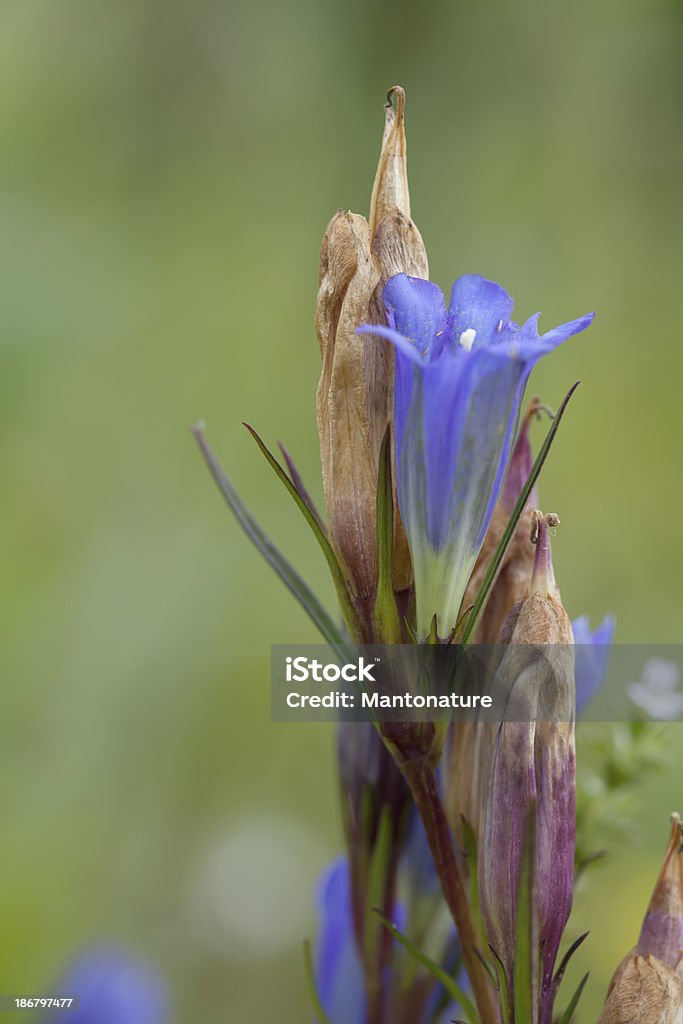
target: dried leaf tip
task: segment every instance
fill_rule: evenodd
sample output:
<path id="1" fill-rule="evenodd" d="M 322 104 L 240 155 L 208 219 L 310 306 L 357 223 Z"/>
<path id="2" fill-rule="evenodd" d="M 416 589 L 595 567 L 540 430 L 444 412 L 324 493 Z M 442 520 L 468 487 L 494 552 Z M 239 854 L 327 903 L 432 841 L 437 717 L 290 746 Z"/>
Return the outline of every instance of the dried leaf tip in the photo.
<path id="1" fill-rule="evenodd" d="M 404 122 L 405 94 L 397 85 L 390 90 L 380 157 L 373 186 L 371 224 L 362 216 L 340 210 L 329 223 L 321 248 L 316 318 L 316 329 L 322 360 L 322 371 L 318 389 L 317 407 L 325 499 L 331 543 L 344 572 L 352 596 L 372 606 L 377 578 L 376 521 L 376 495 L 380 447 L 392 413 L 394 366 L 391 345 L 376 338 L 360 338 L 356 331 L 363 323 L 386 323 L 382 294 L 387 279 L 399 273 L 427 279 L 428 263 L 422 237 L 410 218 Z M 413 574 L 406 540 L 395 503 L 393 581 L 396 591 L 409 590 Z"/>
<path id="2" fill-rule="evenodd" d="M 538 510 L 533 510 L 530 542 L 536 546 L 530 593 L 541 593 L 559 599 L 559 590 L 555 579 L 550 541 L 550 532 L 560 525 L 560 520 L 556 513 L 544 514 Z"/>
<path id="3" fill-rule="evenodd" d="M 399 211 L 410 220 L 410 201 L 407 170 L 407 148 L 405 130 L 405 92 L 402 87 L 395 85 L 389 90 L 385 107 L 385 126 L 380 155 L 372 193 L 369 218 L 371 235 L 374 236 L 376 229 L 384 218 Z"/>

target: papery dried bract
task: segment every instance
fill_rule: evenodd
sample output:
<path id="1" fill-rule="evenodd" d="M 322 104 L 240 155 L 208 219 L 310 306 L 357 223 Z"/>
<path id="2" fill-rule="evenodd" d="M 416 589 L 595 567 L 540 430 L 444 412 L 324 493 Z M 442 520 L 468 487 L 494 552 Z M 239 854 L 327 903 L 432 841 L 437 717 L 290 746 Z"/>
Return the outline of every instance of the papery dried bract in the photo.
<path id="1" fill-rule="evenodd" d="M 409 220 L 410 216 L 410 199 L 407 172 L 407 148 L 404 117 L 405 109 L 405 91 L 399 86 L 393 86 L 389 91 L 385 108 L 385 124 L 380 155 L 371 197 L 369 223 L 373 235 L 383 219 L 399 209 Z"/>
<path id="2" fill-rule="evenodd" d="M 316 313 L 316 327 L 322 355 L 322 370 L 317 395 L 317 407 L 324 489 L 331 538 L 354 595 L 364 597 L 372 594 L 377 574 L 376 541 L 376 492 L 379 451 L 389 417 L 390 405 L 388 354 L 386 350 L 362 345 L 355 332 L 366 315 L 381 273 L 371 252 L 369 227 L 364 218 L 355 214 L 339 212 L 332 220 L 325 235 L 321 252 L 320 283 Z"/>
<path id="3" fill-rule="evenodd" d="M 316 327 L 323 362 L 317 400 L 324 490 L 332 543 L 344 567 L 352 594 L 359 599 L 372 598 L 377 581 L 376 498 L 379 452 L 393 406 L 393 353 L 387 344 L 369 345 L 356 335 L 356 329 L 365 322 L 385 323 L 380 292 L 391 275 L 404 272 L 426 277 L 429 269 L 421 236 L 411 220 L 407 176 L 403 89 L 396 87 L 389 93 L 384 136 L 372 195 L 370 224 L 360 215 L 340 212 L 331 220 L 322 243 Z M 395 511 L 393 575 L 396 591 L 408 588 L 412 579 L 407 543 Z M 394 110 L 391 94 L 396 94 L 397 104 Z"/>

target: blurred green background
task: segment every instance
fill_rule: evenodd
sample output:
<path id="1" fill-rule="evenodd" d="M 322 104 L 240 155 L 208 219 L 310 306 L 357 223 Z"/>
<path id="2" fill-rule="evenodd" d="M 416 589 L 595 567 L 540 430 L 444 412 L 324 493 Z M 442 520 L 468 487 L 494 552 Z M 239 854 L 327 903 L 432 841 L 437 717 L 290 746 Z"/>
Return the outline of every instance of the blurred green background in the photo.
<path id="1" fill-rule="evenodd" d="M 299 941 L 313 930 L 312 881 L 340 843 L 330 729 L 269 725 L 269 644 L 317 640 L 308 622 L 238 532 L 198 457 L 188 427 L 200 417 L 244 497 L 319 593 L 333 601 L 324 566 L 303 526 L 239 423 L 249 418 L 269 441 L 285 440 L 316 495 L 320 492 L 314 404 L 319 359 L 312 324 L 320 237 L 337 206 L 366 212 L 382 128 L 384 92 L 395 81 L 406 87 L 413 213 L 428 245 L 433 278 L 447 288 L 458 273 L 476 271 L 505 283 L 523 317 L 541 308 L 546 328 L 595 308 L 596 324 L 537 370 L 533 390 L 554 405 L 575 378 L 583 381 L 542 481 L 543 505 L 562 516 L 555 561 L 569 613 L 616 611 L 621 642 L 680 640 L 681 374 L 683 8 L 677 0 L 373 3 L 128 0 L 9 0 L 0 8 L 1 265 L 0 342 L 0 450 L 2 459 L 0 784 L 2 883 L 0 887 L 0 991 L 46 990 L 74 952 L 95 939 L 118 940 L 159 966 L 169 981 L 179 1021 L 307 1020 Z M 612 969 L 634 940 L 666 839 L 668 811 L 680 805 L 681 731 L 670 728 L 671 771 L 645 789 L 634 842 L 615 849 L 578 899 L 577 924 L 593 929 L 580 960 L 593 971 L 582 1019 L 593 1020 Z"/>

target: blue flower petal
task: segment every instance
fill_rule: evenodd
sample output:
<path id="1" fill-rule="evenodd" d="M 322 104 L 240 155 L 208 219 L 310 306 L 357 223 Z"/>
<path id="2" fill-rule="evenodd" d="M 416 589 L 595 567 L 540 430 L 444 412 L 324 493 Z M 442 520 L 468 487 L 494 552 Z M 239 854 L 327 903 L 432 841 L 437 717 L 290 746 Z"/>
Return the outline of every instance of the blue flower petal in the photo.
<path id="1" fill-rule="evenodd" d="M 577 714 L 586 706 L 602 684 L 606 675 L 615 628 L 615 617 L 607 616 L 603 622 L 595 631 L 591 630 L 588 617 L 583 615 L 572 623 L 575 645 L 575 669 Z"/>
<path id="2" fill-rule="evenodd" d="M 391 328 L 381 325 L 364 324 L 357 329 L 356 333 L 359 335 L 373 335 L 384 339 L 392 343 L 398 352 L 399 350 L 403 356 L 412 363 L 418 366 L 423 364 L 425 360 L 422 354 L 414 343 L 406 338 L 397 331 Z"/>
<path id="3" fill-rule="evenodd" d="M 551 330 L 540 336 L 538 330 L 538 322 L 540 314 L 536 313 L 526 321 L 522 327 L 518 329 L 513 325 L 513 330 L 503 330 L 500 341 L 499 346 L 513 356 L 533 365 L 541 357 L 551 352 L 570 337 L 585 330 L 592 322 L 594 318 L 594 313 L 588 314 Z"/>
<path id="4" fill-rule="evenodd" d="M 581 332 L 591 325 L 595 317 L 595 313 L 590 313 L 581 317 L 552 329 L 541 336 L 540 340 L 545 350 L 556 347 L 572 336 Z"/>
<path id="5" fill-rule="evenodd" d="M 456 623 L 460 603 L 494 508 L 503 481 L 517 425 L 524 388 L 529 371 L 525 363 L 483 347 L 460 353 L 413 371 L 412 391 L 404 384 L 408 369 L 397 356 L 395 414 L 398 461 L 398 495 L 403 523 L 410 543 L 416 587 L 419 632 L 428 631 L 432 616 L 437 613 L 441 636 L 447 635 Z"/>
<path id="6" fill-rule="evenodd" d="M 454 328 L 456 340 L 460 338 L 463 332 L 472 330 L 476 333 L 475 344 L 490 343 L 510 319 L 514 303 L 507 291 L 499 285 L 478 275 L 466 275 L 456 280 L 451 293 L 449 311 L 454 320 Z"/>
<path id="7" fill-rule="evenodd" d="M 399 274 L 392 277 L 387 283 L 383 291 L 383 300 L 389 325 L 403 337 L 412 341 L 421 355 L 426 358 L 437 358 L 450 336 L 450 326 L 442 291 L 438 286 L 426 280 L 410 277 L 404 274 Z"/>
<path id="8" fill-rule="evenodd" d="M 355 943 L 352 918 L 350 867 L 345 857 L 338 857 L 325 871 L 319 883 L 318 897 L 319 930 L 316 960 L 316 981 L 318 992 L 331 1024 L 365 1024 L 365 999 L 363 973 Z"/>

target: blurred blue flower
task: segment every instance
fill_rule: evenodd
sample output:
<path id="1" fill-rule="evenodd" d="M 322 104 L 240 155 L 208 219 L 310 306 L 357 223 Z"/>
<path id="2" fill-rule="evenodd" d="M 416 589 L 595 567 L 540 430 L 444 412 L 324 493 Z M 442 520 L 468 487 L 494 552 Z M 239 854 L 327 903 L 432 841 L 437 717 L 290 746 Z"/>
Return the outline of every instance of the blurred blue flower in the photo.
<path id="1" fill-rule="evenodd" d="M 324 872 L 319 883 L 317 900 L 319 921 L 315 963 L 315 978 L 317 991 L 331 1024 L 366 1024 L 366 1002 L 363 972 L 356 945 L 352 920 L 350 867 L 345 856 L 334 860 Z M 408 908 L 397 907 L 394 917 L 400 930 L 413 927 L 423 938 L 436 927 L 436 933 L 429 936 L 442 950 L 438 958 L 445 969 L 454 974 L 460 966 L 460 952 L 457 936 L 446 910 L 421 821 L 415 812 L 411 822 L 407 844 L 400 859 Z M 388 993 L 395 979 L 402 999 L 409 1002 L 415 1014 L 415 1024 L 453 1019 L 459 1009 L 452 1004 L 444 1007 L 443 989 L 425 976 L 412 974 L 407 987 L 389 970 L 386 980 Z"/>
<path id="2" fill-rule="evenodd" d="M 331 1024 L 365 1024 L 365 997 L 363 972 L 355 943 L 351 905 L 351 884 L 349 864 L 345 857 L 338 857 L 325 871 L 320 881 L 317 900 L 319 921 L 315 971 L 317 990 Z"/>
<path id="3" fill-rule="evenodd" d="M 154 971 L 123 950 L 103 947 L 90 949 L 77 959 L 56 988 L 60 995 L 78 997 L 79 1003 L 76 1008 L 55 1010 L 47 1019 L 65 1024 L 165 1024 L 169 1019 L 169 1008 L 165 986 Z"/>
<path id="4" fill-rule="evenodd" d="M 575 662 L 576 704 L 577 714 L 581 712 L 590 701 L 604 681 L 607 671 L 616 622 L 614 616 L 607 616 L 599 627 L 595 631 L 591 630 L 588 616 L 582 616 L 572 623 L 575 645 Z"/>
<path id="5" fill-rule="evenodd" d="M 513 301 L 502 287 L 475 274 L 460 278 L 453 287 L 448 310 L 441 290 L 434 283 L 400 274 L 389 279 L 382 295 L 389 326 L 364 325 L 359 331 L 384 337 L 394 345 L 396 357 L 394 418 L 399 505 L 412 556 L 416 592 L 418 632 L 425 637 L 436 613 L 440 634 L 445 637 L 455 626 L 463 595 L 487 528 L 504 478 L 526 381 L 537 359 L 592 323 L 592 313 L 539 336 L 537 327 L 538 313 L 520 327 L 511 320 Z"/>

